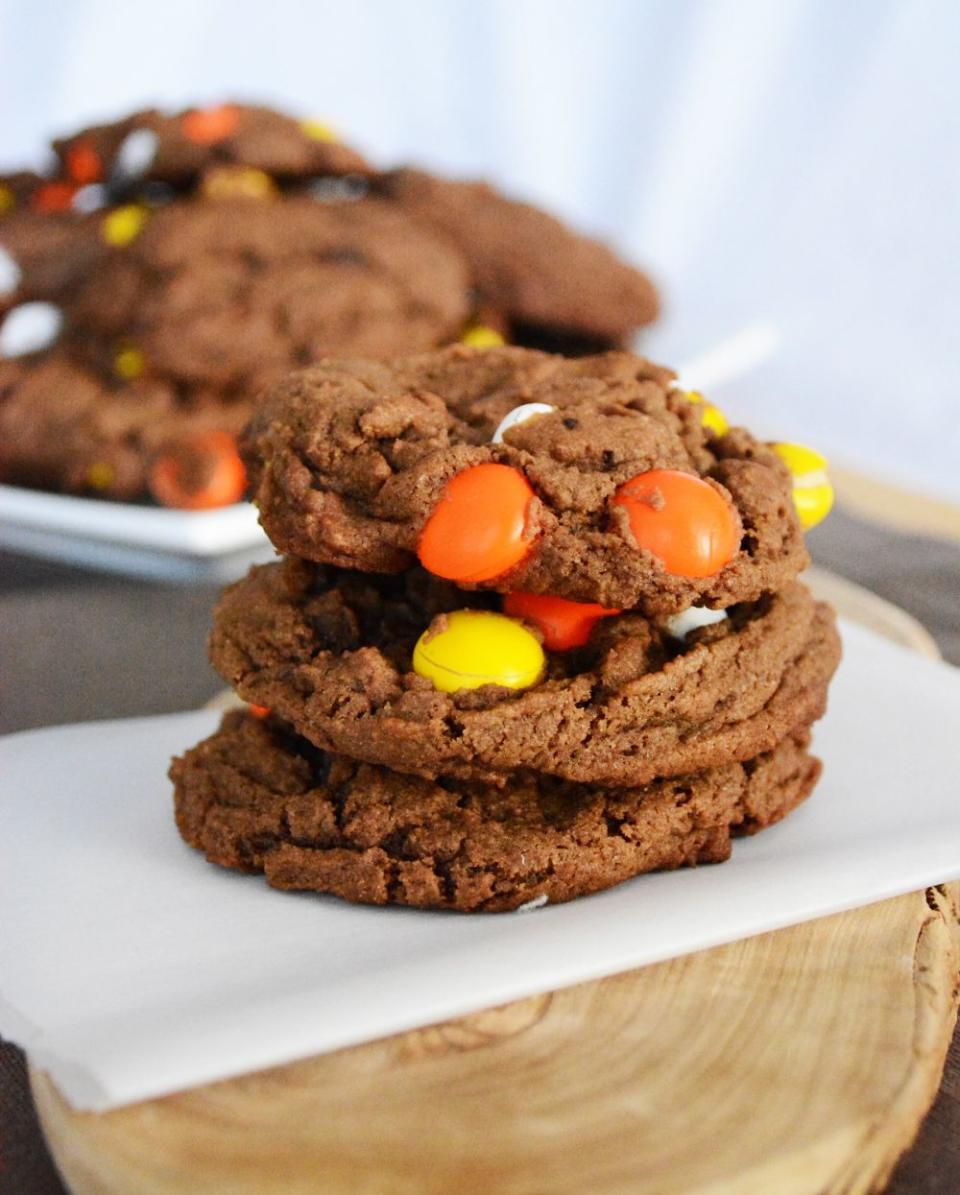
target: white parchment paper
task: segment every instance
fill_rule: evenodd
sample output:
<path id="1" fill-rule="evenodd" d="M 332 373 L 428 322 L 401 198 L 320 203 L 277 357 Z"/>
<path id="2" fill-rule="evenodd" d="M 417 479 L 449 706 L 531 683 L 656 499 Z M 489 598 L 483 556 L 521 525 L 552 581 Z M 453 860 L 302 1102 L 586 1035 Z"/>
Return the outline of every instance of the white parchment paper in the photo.
<path id="1" fill-rule="evenodd" d="M 208 864 L 178 838 L 172 817 L 167 760 L 213 730 L 219 715 L 207 712 L 34 731 L 0 740 L 0 1031 L 21 1044 L 77 1107 L 104 1109 L 276 1064 L 809 919 L 960 875 L 960 671 L 897 648 L 856 626 L 845 624 L 845 659 L 832 688 L 830 713 L 817 729 L 814 747 L 827 764 L 823 781 L 810 801 L 780 825 L 735 845 L 733 859 L 724 865 L 639 878 L 605 894 L 525 914 L 476 916 L 354 907 L 331 898 L 270 891 L 260 877 L 235 875 Z"/>

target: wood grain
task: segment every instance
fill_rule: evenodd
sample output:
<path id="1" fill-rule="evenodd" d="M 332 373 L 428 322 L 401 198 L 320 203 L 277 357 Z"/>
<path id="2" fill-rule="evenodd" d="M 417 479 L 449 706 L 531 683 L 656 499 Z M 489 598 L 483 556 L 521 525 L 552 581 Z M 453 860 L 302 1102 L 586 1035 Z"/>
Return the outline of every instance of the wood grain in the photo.
<path id="1" fill-rule="evenodd" d="M 347 1195 L 595 1195 L 861 1195 L 880 1190 L 915 1133 L 937 1089 L 956 1017 L 960 970 L 960 884 L 937 888 L 333 1054 L 100 1115 L 73 1112 L 44 1075 L 32 1072 L 34 1095 L 54 1156 L 75 1195 Z M 908 618 L 827 577 L 813 580 L 847 613 L 929 655 L 929 641 Z"/>
<path id="2" fill-rule="evenodd" d="M 760 1195 L 824 1192 L 851 1195 L 877 1190 L 912 1137 L 936 1090 L 955 1017 L 960 950 L 959 887 L 935 889 L 356 1048 L 102 1115 L 72 1113 L 45 1076 L 33 1074 L 34 1095 L 55 1157 L 76 1195 L 213 1195 L 298 1195 L 309 1192 L 414 1195 L 628 1192 Z"/>

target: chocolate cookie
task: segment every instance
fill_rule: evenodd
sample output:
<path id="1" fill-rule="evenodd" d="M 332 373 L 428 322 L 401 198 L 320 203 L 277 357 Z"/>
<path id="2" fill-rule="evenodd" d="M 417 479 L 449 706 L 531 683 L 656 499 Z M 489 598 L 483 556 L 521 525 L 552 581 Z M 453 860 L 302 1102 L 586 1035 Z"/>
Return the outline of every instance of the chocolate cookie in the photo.
<path id="1" fill-rule="evenodd" d="M 149 216 L 137 234 L 88 279 L 66 311 L 80 348 L 110 359 L 121 341 L 132 344 L 145 356 L 148 372 L 253 396 L 260 385 L 329 352 L 377 356 L 431 346 L 455 336 L 469 313 L 469 277 L 458 254 L 383 201 L 371 199 L 329 206 L 306 197 L 278 198 L 273 202 L 175 202 Z"/>
<path id="2" fill-rule="evenodd" d="M 241 403 L 226 406 L 196 391 L 189 399 L 169 385 L 150 380 L 110 383 L 56 351 L 41 356 L 0 362 L 0 482 L 76 494 L 126 500 L 158 499 L 173 505 L 186 505 L 211 479 L 185 474 L 214 466 L 207 441 L 211 432 L 234 437 L 248 417 L 249 407 Z M 226 501 L 237 501 L 246 485 L 238 455 L 221 443 L 214 444 L 215 454 L 227 458 L 217 484 Z M 178 480 L 183 497 L 177 501 L 170 470 Z M 164 461 L 166 472 L 156 469 Z M 166 486 L 159 494 L 156 485 Z"/>
<path id="3" fill-rule="evenodd" d="M 450 181 L 408 168 L 388 173 L 379 180 L 380 189 L 413 216 L 450 240 L 470 263 L 481 302 L 506 315 L 512 330 L 511 338 L 521 343 L 536 343 L 551 336 L 573 336 L 595 351 L 623 346 L 638 329 L 654 320 L 658 311 L 657 293 L 647 277 L 621 260 L 607 246 L 576 233 L 544 211 L 507 198 L 486 183 Z"/>
<path id="4" fill-rule="evenodd" d="M 216 864 L 249 872 L 262 871 L 273 887 L 330 893 L 353 902 L 492 912 L 510 911 L 530 902 L 562 902 L 610 887 L 642 873 L 727 860 L 733 836 L 754 833 L 784 817 L 810 793 L 820 772 L 819 762 L 807 753 L 809 734 L 801 727 L 756 759 L 630 789 L 598 789 L 520 773 L 501 788 L 451 781 L 430 782 L 320 752 L 279 726 L 238 711 L 227 714 L 219 731 L 172 763 L 177 823 L 182 837 Z"/>
<path id="5" fill-rule="evenodd" d="M 477 603 L 474 598 L 415 569 L 395 578 L 320 568 L 289 560 L 259 568 L 225 591 L 215 612 L 211 646 L 212 664 L 243 699 L 270 709 L 318 747 L 421 776 L 454 775 L 494 782 L 520 767 L 585 783 L 635 786 L 660 778 L 747 759 L 771 748 L 796 725 L 810 723 L 824 712 L 828 682 L 840 657 L 833 613 L 796 581 L 758 602 L 731 608 L 728 619 L 679 642 L 663 627 L 635 613 L 600 619 L 583 649 L 549 652 L 543 679 L 522 691 L 493 685 L 444 693 L 412 668 L 413 645 L 439 614 Z"/>
<path id="6" fill-rule="evenodd" d="M 191 184 L 209 168 L 227 165 L 251 167 L 281 178 L 304 178 L 369 172 L 369 166 L 358 152 L 340 142 L 328 127 L 317 121 L 296 119 L 264 107 L 228 103 L 207 108 L 192 108 L 170 115 L 150 108 L 116 122 L 88 128 L 52 143 L 65 177 L 82 184 L 109 181 L 116 186 L 136 186 L 145 181 L 156 181 L 183 186 Z"/>
<path id="7" fill-rule="evenodd" d="M 24 301 L 41 301 L 61 304 L 68 298 L 79 281 L 93 271 L 108 252 L 108 246 L 98 233 L 96 222 L 88 216 L 71 212 L 43 213 L 25 209 L 0 220 L 0 310 Z"/>
<path id="8" fill-rule="evenodd" d="M 790 475 L 775 453 L 740 428 L 718 438 L 702 426 L 700 409 L 671 387 L 671 373 L 642 359 L 618 353 L 574 360 L 513 348 L 479 350 L 456 346 L 435 353 L 383 363 L 328 362 L 283 381 L 257 408 L 244 447 L 263 526 L 279 550 L 319 562 L 383 572 L 406 570 L 422 550 L 425 525 L 446 502 L 448 482 L 478 465 L 506 465 L 507 481 L 529 495 L 514 524 L 516 563 L 480 581 L 475 574 L 442 573 L 466 587 L 479 584 L 504 592 L 523 590 L 665 615 L 699 602 L 718 607 L 756 599 L 793 578 L 809 562 L 791 498 Z M 633 517 L 620 501 L 640 475 L 656 470 L 680 471 L 707 480 L 714 494 L 702 495 L 727 516 L 728 562 L 707 575 L 691 576 L 671 570 L 636 538 Z M 498 423 L 516 408 L 533 402 L 557 408 L 505 431 L 502 444 L 492 442 Z M 482 496 L 464 515 L 463 536 L 484 531 L 487 505 Z"/>

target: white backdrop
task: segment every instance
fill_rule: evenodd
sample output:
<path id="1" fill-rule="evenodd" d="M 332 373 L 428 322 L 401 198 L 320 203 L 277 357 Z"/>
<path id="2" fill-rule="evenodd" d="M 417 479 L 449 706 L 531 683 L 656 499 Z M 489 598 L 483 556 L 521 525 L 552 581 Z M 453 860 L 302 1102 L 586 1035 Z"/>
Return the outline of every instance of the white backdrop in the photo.
<path id="1" fill-rule="evenodd" d="M 666 294 L 667 316 L 647 342 L 651 355 L 677 362 L 758 317 L 774 318 L 785 336 L 781 352 L 757 372 L 717 394 L 730 416 L 784 437 L 806 439 L 844 461 L 960 501 L 960 70 L 960 4 L 953 0 L 332 0 L 168 0 L 156 6 L 117 0 L 0 0 L 0 167 L 37 159 L 41 141 L 52 133 L 145 104 L 175 105 L 234 96 L 267 100 L 328 119 L 378 161 L 418 160 L 454 173 L 486 174 L 610 239 L 654 272 Z"/>

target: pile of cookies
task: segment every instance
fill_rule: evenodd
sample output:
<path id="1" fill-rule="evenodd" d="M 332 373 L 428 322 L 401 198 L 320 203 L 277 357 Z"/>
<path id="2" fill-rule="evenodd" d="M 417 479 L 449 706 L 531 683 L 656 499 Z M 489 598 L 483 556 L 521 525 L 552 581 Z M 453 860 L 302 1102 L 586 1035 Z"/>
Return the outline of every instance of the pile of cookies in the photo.
<path id="1" fill-rule="evenodd" d="M 811 792 L 820 770 L 807 748 L 840 655 L 834 615 L 797 580 L 808 559 L 802 532 L 829 507 L 829 485 L 799 447 L 764 444 L 674 383 L 672 372 L 623 351 L 573 358 L 515 347 L 472 348 L 459 345 L 387 361 L 329 360 L 280 381 L 258 407 L 241 444 L 265 530 L 285 559 L 258 569 L 223 594 L 210 643 L 213 663 L 247 706 L 227 714 L 218 732 L 172 764 L 178 826 L 184 839 L 220 866 L 262 873 L 274 887 L 332 893 L 353 902 L 499 912 L 567 900 L 652 870 L 725 860 L 735 835 L 751 834 L 783 818 Z"/>
<path id="2" fill-rule="evenodd" d="M 622 345 L 657 313 L 657 296 L 649 280 L 600 244 L 576 234 L 540 210 L 507 199 L 486 185 L 442 180 L 414 170 L 378 171 L 324 126 L 257 107 L 228 104 L 167 115 L 151 109 L 53 143 L 56 166 L 48 177 L 25 173 L 0 178 L 0 369 L 0 481 L 64 492 L 185 507 L 221 506 L 242 496 L 246 483 L 235 440 L 261 391 L 295 369 L 332 355 L 384 358 L 452 343 L 520 343 L 582 353 Z"/>

